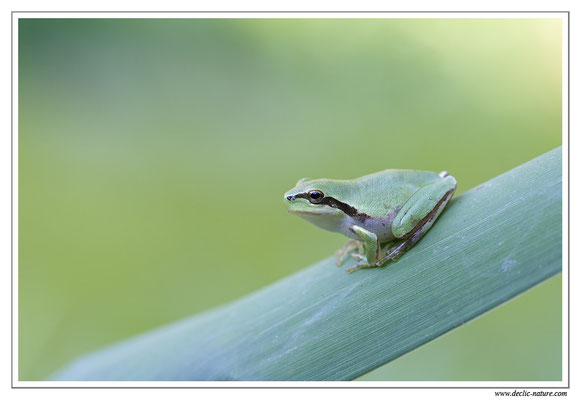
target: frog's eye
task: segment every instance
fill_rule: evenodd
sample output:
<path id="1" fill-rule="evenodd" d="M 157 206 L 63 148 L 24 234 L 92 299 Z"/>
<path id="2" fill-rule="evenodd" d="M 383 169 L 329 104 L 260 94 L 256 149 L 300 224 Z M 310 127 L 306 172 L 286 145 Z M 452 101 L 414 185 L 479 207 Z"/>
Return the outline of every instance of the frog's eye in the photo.
<path id="1" fill-rule="evenodd" d="M 321 202 L 324 196 L 323 192 L 322 192 L 318 190 L 312 190 L 308 192 L 308 198 L 311 203 L 317 204 Z"/>

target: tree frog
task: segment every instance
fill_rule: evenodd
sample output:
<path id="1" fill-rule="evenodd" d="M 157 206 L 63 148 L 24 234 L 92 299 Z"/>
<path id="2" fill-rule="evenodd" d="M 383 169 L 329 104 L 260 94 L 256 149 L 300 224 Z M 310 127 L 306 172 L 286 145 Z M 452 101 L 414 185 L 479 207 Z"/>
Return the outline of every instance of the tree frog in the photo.
<path id="1" fill-rule="evenodd" d="M 351 272 L 364 268 L 370 268 L 382 266 L 389 260 L 395 261 L 425 235 L 449 202 L 455 191 L 457 183 L 455 178 L 444 171 L 440 173 L 424 171 L 390 169 L 350 180 L 320 179 L 304 178 L 298 181 L 295 187 L 284 194 L 283 200 L 289 212 L 297 215 L 323 229 L 343 234 L 350 239 L 343 248 L 336 253 L 338 260 L 337 264 L 341 265 L 348 254 L 359 261 L 355 266 L 346 271 Z"/>

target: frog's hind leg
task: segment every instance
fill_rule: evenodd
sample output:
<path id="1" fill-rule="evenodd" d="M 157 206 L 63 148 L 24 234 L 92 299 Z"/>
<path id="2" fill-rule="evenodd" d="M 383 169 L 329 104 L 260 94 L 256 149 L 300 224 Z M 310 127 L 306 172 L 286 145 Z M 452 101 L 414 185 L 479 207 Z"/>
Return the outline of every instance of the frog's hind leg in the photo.
<path id="1" fill-rule="evenodd" d="M 449 202 L 454 193 L 456 186 L 456 181 L 452 176 L 448 175 L 440 181 L 425 187 L 416 192 L 404 205 L 394 219 L 392 230 L 396 238 L 404 239 L 401 243 L 388 250 L 386 255 L 377 262 L 378 266 L 390 259 L 395 261 L 410 248 L 421 239 L 434 223 Z"/>
<path id="2" fill-rule="evenodd" d="M 389 260 L 395 261 L 421 239 L 429 229 L 433 223 L 435 218 L 430 222 L 423 225 L 408 238 L 402 241 L 397 245 L 389 249 L 386 255 L 376 263 L 379 266 Z"/>

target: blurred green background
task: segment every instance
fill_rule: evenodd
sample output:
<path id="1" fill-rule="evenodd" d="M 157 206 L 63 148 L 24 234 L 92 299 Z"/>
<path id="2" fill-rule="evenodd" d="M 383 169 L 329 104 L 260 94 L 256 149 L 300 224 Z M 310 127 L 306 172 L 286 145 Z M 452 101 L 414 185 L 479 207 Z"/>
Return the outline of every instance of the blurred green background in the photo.
<path id="1" fill-rule="evenodd" d="M 19 163 L 18 370 L 20 380 L 39 380 L 85 352 L 232 300 L 327 257 L 346 240 L 341 236 L 323 231 L 283 211 L 282 194 L 301 177 L 352 178 L 391 167 L 451 172 L 459 181 L 458 194 L 561 144 L 561 22 L 551 19 L 19 19 Z M 513 301 L 361 378 L 387 380 L 561 380 L 561 279 L 559 275 Z"/>

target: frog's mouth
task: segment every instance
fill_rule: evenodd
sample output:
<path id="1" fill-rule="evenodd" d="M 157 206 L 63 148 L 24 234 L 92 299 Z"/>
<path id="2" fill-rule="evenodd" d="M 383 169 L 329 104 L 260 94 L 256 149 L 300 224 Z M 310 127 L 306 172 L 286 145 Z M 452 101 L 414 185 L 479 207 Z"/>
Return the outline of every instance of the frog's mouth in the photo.
<path id="1" fill-rule="evenodd" d="M 301 216 L 310 216 L 327 215 L 331 215 L 335 212 L 331 209 L 325 209 L 321 208 L 316 211 L 298 210 L 292 210 L 291 208 L 289 211 L 288 209 L 289 213 Z"/>

